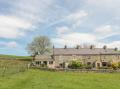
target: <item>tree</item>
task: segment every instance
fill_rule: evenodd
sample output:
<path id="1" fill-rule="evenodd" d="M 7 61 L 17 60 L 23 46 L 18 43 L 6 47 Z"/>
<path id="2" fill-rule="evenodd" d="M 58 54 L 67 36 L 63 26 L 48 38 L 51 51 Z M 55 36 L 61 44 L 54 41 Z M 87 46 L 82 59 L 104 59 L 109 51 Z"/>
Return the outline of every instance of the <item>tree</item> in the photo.
<path id="1" fill-rule="evenodd" d="M 46 36 L 38 36 L 34 38 L 32 42 L 27 45 L 27 47 L 28 53 L 32 55 L 34 61 L 36 55 L 43 55 L 51 52 L 51 43 L 50 39 Z"/>

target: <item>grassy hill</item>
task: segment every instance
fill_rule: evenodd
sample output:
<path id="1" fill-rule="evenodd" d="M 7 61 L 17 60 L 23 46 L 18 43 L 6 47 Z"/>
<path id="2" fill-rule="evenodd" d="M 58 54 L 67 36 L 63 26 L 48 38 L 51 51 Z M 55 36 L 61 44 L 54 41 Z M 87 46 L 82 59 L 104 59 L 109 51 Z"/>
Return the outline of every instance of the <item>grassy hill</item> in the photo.
<path id="1" fill-rule="evenodd" d="M 64 72 L 51 72 L 47 71 L 33 70 L 32 69 L 25 72 L 13 75 L 8 78 L 0 78 L 0 89 L 120 89 L 120 74 L 116 73 L 111 74 L 107 73 L 106 74 L 100 73 L 80 73 Z"/>
<path id="2" fill-rule="evenodd" d="M 32 58 L 33 57 L 27 56 L 20 56 L 12 55 L 8 55 L 0 54 L 0 59 L 9 59 L 7 60 L 11 59 L 15 59 L 22 60 L 30 61 Z"/>
<path id="3" fill-rule="evenodd" d="M 0 76 L 10 76 L 16 73 L 18 73 L 24 71 L 28 68 L 28 64 L 30 63 L 32 58 L 28 56 L 21 56 L 7 55 L 2 55 L 1 53 L 0 58 Z"/>

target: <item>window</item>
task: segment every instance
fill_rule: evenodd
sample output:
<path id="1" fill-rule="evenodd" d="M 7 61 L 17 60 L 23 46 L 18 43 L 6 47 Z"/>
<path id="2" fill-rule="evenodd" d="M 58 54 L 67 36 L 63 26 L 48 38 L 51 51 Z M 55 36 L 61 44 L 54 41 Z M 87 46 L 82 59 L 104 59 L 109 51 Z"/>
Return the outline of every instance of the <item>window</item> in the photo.
<path id="1" fill-rule="evenodd" d="M 91 62 L 87 62 L 87 65 L 91 65 Z"/>
<path id="2" fill-rule="evenodd" d="M 35 63 L 38 64 L 37 60 Z"/>
<path id="3" fill-rule="evenodd" d="M 53 64 L 53 61 L 49 61 L 49 64 Z"/>
<path id="4" fill-rule="evenodd" d="M 41 61 L 39 61 L 39 64 L 41 64 Z"/>
<path id="5" fill-rule="evenodd" d="M 97 67 L 99 68 L 100 67 L 100 63 L 97 63 Z"/>
<path id="6" fill-rule="evenodd" d="M 107 66 L 107 63 L 106 62 L 102 62 L 102 66 Z"/>
<path id="7" fill-rule="evenodd" d="M 88 59 L 91 59 L 91 56 L 88 56 Z"/>
<path id="8" fill-rule="evenodd" d="M 63 64 L 62 63 L 58 64 L 61 66 L 59 67 L 63 67 Z"/>
<path id="9" fill-rule="evenodd" d="M 47 61 L 43 61 L 43 64 L 47 65 Z"/>
<path id="10" fill-rule="evenodd" d="M 39 61 L 36 61 L 36 65 L 39 65 Z"/>
<path id="11" fill-rule="evenodd" d="M 61 63 L 58 65 L 62 68 L 65 68 L 65 62 Z"/>

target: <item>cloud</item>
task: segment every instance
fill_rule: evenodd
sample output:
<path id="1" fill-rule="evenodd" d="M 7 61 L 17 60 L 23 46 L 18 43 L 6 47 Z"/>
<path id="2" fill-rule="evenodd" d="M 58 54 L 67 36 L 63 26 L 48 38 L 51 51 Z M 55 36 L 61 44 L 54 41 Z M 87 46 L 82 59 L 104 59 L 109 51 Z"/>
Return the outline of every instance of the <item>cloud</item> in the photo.
<path id="1" fill-rule="evenodd" d="M 12 48 L 15 48 L 19 45 L 14 41 L 10 41 L 12 42 L 0 42 L 0 46 Z"/>
<path id="2" fill-rule="evenodd" d="M 22 18 L 26 19 L 35 23 L 40 22 L 44 22 L 46 18 L 45 18 L 47 13 L 50 8 L 48 7 L 52 6 L 52 5 L 54 2 L 54 0 L 46 0 L 48 1 L 42 0 L 33 0 L 35 1 L 31 0 L 18 0 L 20 1 L 16 0 L 13 2 L 9 1 L 9 4 L 10 2 L 12 6 L 13 8 L 9 11 L 15 15 L 22 17 Z"/>
<path id="3" fill-rule="evenodd" d="M 106 41 L 102 42 L 103 39 L 111 36 L 114 35 L 118 34 L 116 31 L 115 33 L 114 26 L 110 25 L 105 25 L 103 26 L 97 27 L 94 31 L 93 33 L 86 33 L 74 32 L 73 30 L 66 26 L 60 27 L 57 28 L 57 30 L 58 36 L 56 38 L 52 38 L 52 42 L 58 46 L 59 47 L 66 45 L 69 45 L 67 46 L 72 47 L 79 44 L 81 45 L 85 44 L 92 45 L 90 44 L 96 45 L 96 47 L 100 48 L 104 46 L 105 45 L 106 45 L 110 48 L 114 48 L 116 47 L 120 48 L 120 41 L 116 41 L 106 42 L 108 43 L 104 42 Z"/>
<path id="4" fill-rule="evenodd" d="M 60 37 L 56 38 L 54 38 L 52 39 L 53 43 L 58 45 L 62 45 L 62 46 L 66 44 L 67 45 L 72 46 L 83 43 L 91 43 L 95 42 L 96 38 L 95 36 L 90 34 L 84 33 L 76 33 L 72 32 L 74 33 L 65 34 Z"/>
<path id="5" fill-rule="evenodd" d="M 88 16 L 88 13 L 86 11 L 82 10 L 78 11 L 72 13 L 66 17 L 67 20 L 71 22 L 72 22 L 73 26 L 74 27 L 75 27 L 79 26 L 82 22 L 84 18 Z"/>
<path id="6" fill-rule="evenodd" d="M 53 0 L 46 0 L 48 1 L 44 0 L 33 0 L 35 1 L 31 0 L 18 0 L 20 1 L 16 0 L 17 1 L 13 4 L 14 8 L 13 10 L 10 10 L 18 16 L 21 16 L 23 18 L 33 22 L 34 24 L 41 23 L 46 23 L 48 21 L 49 17 L 50 16 L 46 16 L 49 15 L 49 10 L 51 10 L 50 6 L 51 7 L 52 7 L 55 1 Z"/>
<path id="7" fill-rule="evenodd" d="M 117 28 L 120 28 L 113 25 L 104 25 L 102 26 L 96 27 L 96 28 L 93 32 L 94 36 L 95 34 L 98 40 L 103 40 L 107 38 L 112 36 L 119 35 L 119 29 Z"/>
<path id="8" fill-rule="evenodd" d="M 6 0 L 0 0 L 0 38 L 7 38 L 10 42 L 0 42 L 0 46 L 3 47 L 3 45 L 6 47 L 16 47 L 14 46 L 18 44 L 17 43 L 13 41 L 11 42 L 11 39 L 14 39 L 19 37 L 21 39 L 15 39 L 18 41 L 16 42 L 22 41 L 21 45 L 24 47 L 26 43 L 26 41 L 30 41 L 31 38 L 27 37 L 29 38 L 24 39 L 23 36 L 28 36 L 26 35 L 29 31 L 33 31 L 33 32 L 31 36 L 34 36 L 35 34 L 39 34 L 46 35 L 47 34 L 49 38 L 50 37 L 54 35 L 57 38 L 52 38 L 53 43 L 56 45 L 62 46 L 66 44 L 70 46 L 73 46 L 77 44 L 85 44 L 83 43 L 95 44 L 99 47 L 102 47 L 103 45 L 107 45 L 111 47 L 114 46 L 119 46 L 119 41 L 116 36 L 116 34 L 120 34 L 119 29 L 120 20 L 119 18 L 120 14 L 119 9 L 120 11 L 120 1 L 118 0 L 75 0 L 74 2 L 71 0 L 60 1 L 54 0 L 12 0 L 14 1 Z M 110 36 L 115 35 L 112 39 L 118 40 L 118 41 L 112 41 L 108 43 L 105 43 Z M 35 30 L 37 29 L 42 29 L 42 32 L 41 30 L 37 31 Z M 52 29 L 54 29 L 55 28 L 54 32 Z M 107 38 L 104 40 L 102 39 Z M 23 50 L 20 51 L 23 52 Z"/>
<path id="9" fill-rule="evenodd" d="M 27 30 L 31 30 L 30 29 L 32 26 L 33 25 L 29 22 L 25 20 L 18 17 L 12 16 L 8 16 L 0 15 L 0 38 L 16 38 L 20 36 L 23 36 Z"/>
<path id="10" fill-rule="evenodd" d="M 71 27 L 74 28 L 81 26 L 80 25 L 85 19 L 88 15 L 88 13 L 84 10 L 80 10 L 73 12 L 69 12 L 69 14 L 67 14 L 67 15 L 63 13 L 61 17 L 57 20 L 56 20 L 52 23 L 48 23 L 50 24 L 46 27 L 50 27 L 54 25 L 64 23 L 71 24 Z M 56 17 L 57 17 L 57 16 L 56 15 Z M 58 17 L 59 17 L 59 16 L 58 15 Z"/>
<path id="11" fill-rule="evenodd" d="M 109 47 L 112 48 L 118 47 L 120 50 L 120 41 L 114 41 L 106 45 Z"/>
<path id="12" fill-rule="evenodd" d="M 58 27 L 56 28 L 58 36 L 59 35 L 65 34 L 70 32 L 70 29 L 66 26 L 62 26 L 64 27 Z"/>
<path id="13" fill-rule="evenodd" d="M 116 8 L 120 7 L 120 0 L 87 0 L 87 3 L 97 6 L 102 7 L 106 8 L 104 7 L 109 8 Z"/>
<path id="14" fill-rule="evenodd" d="M 97 48 L 101 48 L 105 45 L 107 45 L 108 48 L 113 48 L 118 47 L 120 50 L 120 41 L 113 41 L 108 43 L 99 41 L 97 38 L 99 38 L 97 36 L 93 34 L 81 33 L 71 33 L 67 34 L 64 34 L 60 36 L 62 37 L 53 38 L 52 41 L 55 45 L 56 44 L 57 47 L 64 47 L 62 46 L 66 45 L 70 47 L 73 47 L 77 45 L 82 45 L 86 44 L 87 45 L 91 45 L 91 44 L 96 46 Z"/>
<path id="15" fill-rule="evenodd" d="M 98 33 L 104 35 L 113 33 L 113 30 L 111 25 L 104 25 L 106 26 L 102 26 L 95 29 L 95 33 Z"/>
<path id="16" fill-rule="evenodd" d="M 89 14 L 84 11 L 85 10 L 80 10 L 80 11 L 75 12 L 67 16 L 67 18 L 68 20 L 75 21 L 75 22 L 88 15 Z"/>
<path id="17" fill-rule="evenodd" d="M 44 23 L 47 19 L 45 18 L 49 8 L 53 3 L 53 0 L 46 0 L 48 1 L 42 0 L 23 0 L 17 1 L 19 0 L 14 0 L 14 2 L 9 1 L 5 0 L 4 2 L 0 1 L 0 5 L 2 3 L 4 3 L 4 5 L 9 5 L 9 8 L 5 8 L 6 12 L 10 12 L 6 14 L 2 13 L 0 13 L 0 38 L 4 38 L 11 39 L 19 37 L 25 36 L 26 32 L 31 31 L 37 30 L 35 29 L 38 25 L 37 26 L 38 22 L 40 26 L 41 23 Z"/>
<path id="18" fill-rule="evenodd" d="M 120 41 L 115 41 L 108 43 L 106 43 L 97 41 L 93 44 L 97 46 L 95 47 L 101 48 L 105 45 L 109 48 L 115 48 L 116 47 L 120 49 Z"/>

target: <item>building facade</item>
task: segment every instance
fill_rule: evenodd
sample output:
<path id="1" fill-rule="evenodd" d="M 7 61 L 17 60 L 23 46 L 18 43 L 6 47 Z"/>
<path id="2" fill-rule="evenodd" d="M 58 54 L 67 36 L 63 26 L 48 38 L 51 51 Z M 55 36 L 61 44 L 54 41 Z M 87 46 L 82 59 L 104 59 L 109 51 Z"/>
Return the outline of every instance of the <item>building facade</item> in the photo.
<path id="1" fill-rule="evenodd" d="M 95 48 L 91 46 L 90 48 L 82 48 L 78 47 L 74 48 L 67 48 L 67 46 L 63 47 L 65 48 L 53 48 L 53 54 L 49 56 L 47 56 L 44 58 L 41 57 L 43 56 L 37 56 L 35 62 L 37 62 L 35 63 L 40 62 L 40 66 L 43 63 L 50 68 L 67 68 L 69 63 L 72 61 L 76 60 L 81 62 L 84 65 L 92 65 L 92 68 L 96 68 L 105 67 L 112 63 L 113 62 L 120 62 L 120 52 L 116 49 L 118 48 L 112 49 L 108 48 L 104 46 L 103 48 Z"/>

